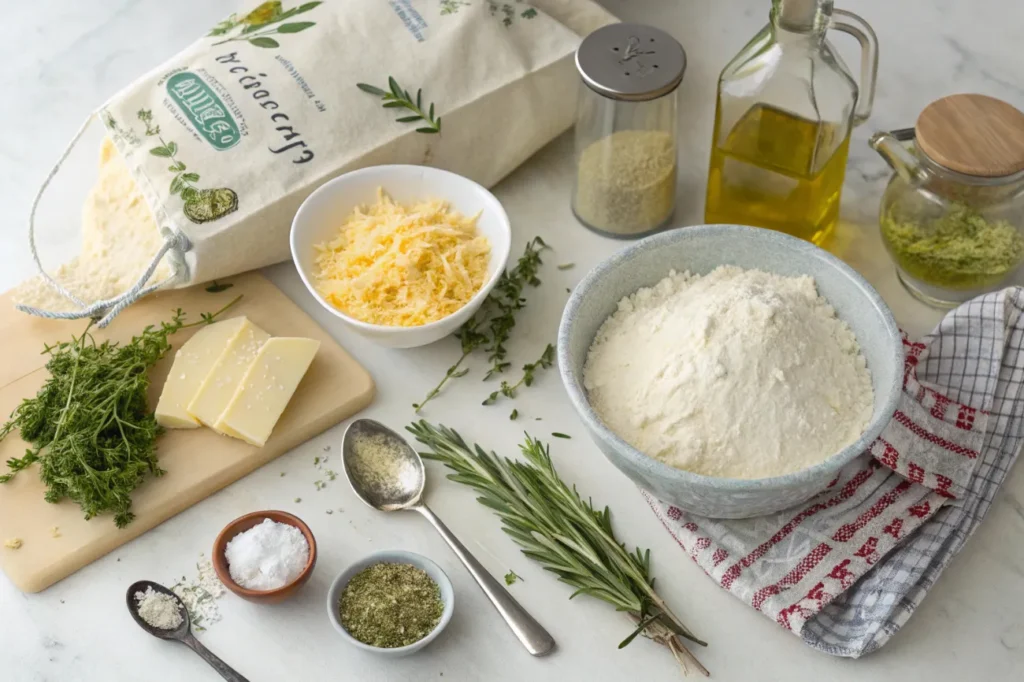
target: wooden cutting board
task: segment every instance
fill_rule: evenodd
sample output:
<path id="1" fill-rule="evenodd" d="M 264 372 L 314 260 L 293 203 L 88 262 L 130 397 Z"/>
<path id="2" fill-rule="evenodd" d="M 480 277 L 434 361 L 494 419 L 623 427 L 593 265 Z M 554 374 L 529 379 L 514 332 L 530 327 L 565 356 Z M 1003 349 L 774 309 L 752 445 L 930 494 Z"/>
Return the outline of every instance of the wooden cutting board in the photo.
<path id="1" fill-rule="evenodd" d="M 218 434 L 209 429 L 169 430 L 158 440 L 159 463 L 167 472 L 162 478 L 149 478 L 133 494 L 134 521 L 124 529 L 117 529 L 110 514 L 85 521 L 78 505 L 71 502 L 46 504 L 36 465 L 18 474 L 12 481 L 0 486 L 0 566 L 15 585 L 25 592 L 39 592 L 367 406 L 373 398 L 374 384 L 369 374 L 305 313 L 262 275 L 250 273 L 226 280 L 235 286 L 219 293 L 208 293 L 202 286 L 152 295 L 125 310 L 106 330 L 97 330 L 96 338 L 126 341 L 145 327 L 169 319 L 175 309 L 182 308 L 188 321 L 198 320 L 201 312 L 214 312 L 241 293 L 242 299 L 219 319 L 243 315 L 274 336 L 301 336 L 321 340 L 320 349 L 268 442 L 262 449 Z M 6 418 L 24 398 L 34 396 L 49 375 L 44 366 L 49 356 L 40 354 L 44 344 L 64 340 L 84 329 L 85 321 L 55 321 L 31 317 L 15 310 L 9 293 L 0 297 L 0 415 Z M 173 350 L 151 370 L 150 406 L 155 406 L 173 357 Z M 0 444 L 0 473 L 6 473 L 6 459 L 23 454 L 26 446 L 14 433 Z M 181 331 L 170 338 L 176 350 L 195 329 Z M 3 541 L 19 537 L 24 543 L 18 551 L 1 547 Z M 59 528 L 59 537 L 53 537 L 53 527 Z"/>

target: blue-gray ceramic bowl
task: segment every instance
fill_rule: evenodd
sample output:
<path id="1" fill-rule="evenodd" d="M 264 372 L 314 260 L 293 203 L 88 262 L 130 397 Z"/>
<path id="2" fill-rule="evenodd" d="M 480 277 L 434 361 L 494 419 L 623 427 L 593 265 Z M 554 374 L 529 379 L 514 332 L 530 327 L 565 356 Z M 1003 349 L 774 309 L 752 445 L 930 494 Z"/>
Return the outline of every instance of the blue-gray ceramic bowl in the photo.
<path id="1" fill-rule="evenodd" d="M 358 648 L 385 656 L 394 658 L 406 656 L 421 649 L 437 638 L 451 620 L 454 608 L 454 591 L 449 578 L 439 566 L 431 560 L 419 554 L 402 550 L 386 550 L 373 553 L 349 566 L 334 580 L 328 593 L 327 604 L 328 614 L 331 622 L 342 637 Z M 341 596 L 351 579 L 362 570 L 378 563 L 403 563 L 413 565 L 427 573 L 439 587 L 444 609 L 437 625 L 430 633 L 421 639 L 405 647 L 389 648 L 376 647 L 357 640 L 345 629 L 340 620 L 339 607 Z"/>
<path id="2" fill-rule="evenodd" d="M 902 386 L 903 357 L 900 333 L 890 311 L 876 291 L 846 263 L 810 243 L 775 231 L 732 225 L 705 225 L 672 230 L 636 242 L 595 267 L 575 288 L 563 312 L 558 337 L 558 358 L 561 376 L 570 399 L 593 440 L 610 461 L 638 485 L 663 500 L 695 514 L 720 518 L 746 518 L 774 512 L 801 503 L 826 488 L 838 472 L 874 441 L 894 414 Z M 584 361 L 598 329 L 622 298 L 665 277 L 671 269 L 704 275 L 724 263 L 786 275 L 811 275 L 818 289 L 855 333 L 871 371 L 875 402 L 871 421 L 859 440 L 810 468 L 780 476 L 751 480 L 710 477 L 677 469 L 643 454 L 610 430 L 590 406 L 582 380 Z"/>

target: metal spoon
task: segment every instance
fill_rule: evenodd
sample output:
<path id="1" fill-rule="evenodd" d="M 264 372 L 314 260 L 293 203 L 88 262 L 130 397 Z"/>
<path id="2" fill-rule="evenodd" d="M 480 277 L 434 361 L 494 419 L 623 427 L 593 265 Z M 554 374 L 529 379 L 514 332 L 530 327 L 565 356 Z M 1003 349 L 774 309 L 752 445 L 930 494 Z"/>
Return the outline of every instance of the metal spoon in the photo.
<path id="1" fill-rule="evenodd" d="M 444 524 L 422 501 L 425 478 L 425 468 L 418 454 L 400 435 L 378 422 L 360 418 L 349 425 L 343 439 L 342 455 L 345 472 L 354 491 L 361 500 L 369 506 L 382 511 L 412 510 L 420 513 L 432 524 L 467 568 L 485 594 L 520 641 L 533 656 L 541 656 L 551 652 L 555 646 L 555 640 L 486 570 Z"/>
<path id="2" fill-rule="evenodd" d="M 246 678 L 233 669 L 204 646 L 192 635 L 190 617 L 180 598 L 167 588 L 152 581 L 143 580 L 134 583 L 128 588 L 126 599 L 129 612 L 140 627 L 152 635 L 162 639 L 179 641 L 193 650 L 221 675 L 226 680 L 230 682 L 249 682 Z M 139 604 L 135 597 L 136 592 L 144 592 L 150 587 L 155 591 L 169 595 L 174 598 L 183 617 L 183 622 L 173 630 L 154 627 L 148 624 L 138 613 Z"/>

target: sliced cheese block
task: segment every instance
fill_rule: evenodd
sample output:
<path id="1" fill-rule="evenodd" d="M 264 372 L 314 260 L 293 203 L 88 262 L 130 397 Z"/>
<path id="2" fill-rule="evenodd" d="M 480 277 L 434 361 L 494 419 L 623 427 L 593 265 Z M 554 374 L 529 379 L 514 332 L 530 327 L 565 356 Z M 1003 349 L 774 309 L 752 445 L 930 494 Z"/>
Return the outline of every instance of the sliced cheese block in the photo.
<path id="1" fill-rule="evenodd" d="M 187 407 L 188 413 L 201 422 L 216 429 L 215 424 L 227 406 L 261 347 L 271 336 L 247 320 L 239 332 L 224 349 L 220 356 L 203 381 L 196 394 Z"/>
<path id="2" fill-rule="evenodd" d="M 312 361 L 320 345 L 319 341 L 303 338 L 276 337 L 269 340 L 263 345 L 234 395 L 215 426 L 218 431 L 240 438 L 260 448 L 264 445 Z"/>
<path id="3" fill-rule="evenodd" d="M 188 413 L 187 407 L 196 396 L 202 383 L 231 341 L 242 331 L 247 320 L 244 316 L 221 321 L 201 328 L 177 351 L 169 374 L 160 396 L 155 413 L 157 423 L 166 428 L 197 428 L 200 424 L 199 420 Z"/>

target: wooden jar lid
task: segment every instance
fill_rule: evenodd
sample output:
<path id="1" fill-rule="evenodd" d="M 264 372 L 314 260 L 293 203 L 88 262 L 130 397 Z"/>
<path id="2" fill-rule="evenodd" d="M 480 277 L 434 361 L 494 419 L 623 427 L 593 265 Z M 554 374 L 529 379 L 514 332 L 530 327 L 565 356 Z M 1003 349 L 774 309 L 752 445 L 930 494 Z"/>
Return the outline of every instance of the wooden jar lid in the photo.
<path id="1" fill-rule="evenodd" d="M 956 172 L 974 176 L 999 177 L 1013 174 L 1024 170 L 1024 113 L 1002 100 L 979 94 L 955 94 L 932 102 L 920 113 L 915 126 L 917 144 L 933 161 Z"/>

